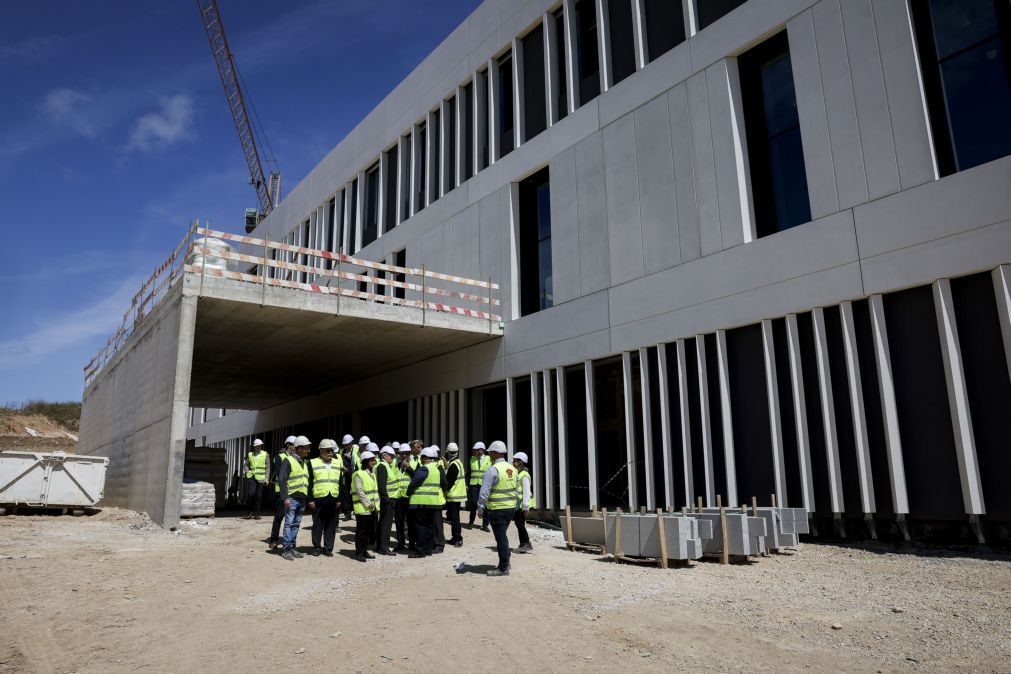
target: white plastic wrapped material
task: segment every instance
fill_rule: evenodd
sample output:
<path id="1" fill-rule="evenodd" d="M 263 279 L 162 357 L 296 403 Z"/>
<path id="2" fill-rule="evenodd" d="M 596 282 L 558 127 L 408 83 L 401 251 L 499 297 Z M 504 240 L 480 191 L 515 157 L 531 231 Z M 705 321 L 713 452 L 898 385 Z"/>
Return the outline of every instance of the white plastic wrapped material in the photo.
<path id="1" fill-rule="evenodd" d="M 213 517 L 215 513 L 215 490 L 214 485 L 208 482 L 183 480 L 180 513 L 180 517 L 206 516 Z"/>
<path id="2" fill-rule="evenodd" d="M 234 250 L 232 246 L 220 239 L 207 237 L 203 237 L 196 241 L 196 245 L 208 249 L 212 252 L 206 256 L 206 267 L 224 270 L 228 270 L 228 262 L 225 258 L 218 256 L 222 253 L 230 253 Z M 205 255 L 195 252 L 192 253 L 187 261 L 188 264 L 203 268 L 205 265 Z"/>

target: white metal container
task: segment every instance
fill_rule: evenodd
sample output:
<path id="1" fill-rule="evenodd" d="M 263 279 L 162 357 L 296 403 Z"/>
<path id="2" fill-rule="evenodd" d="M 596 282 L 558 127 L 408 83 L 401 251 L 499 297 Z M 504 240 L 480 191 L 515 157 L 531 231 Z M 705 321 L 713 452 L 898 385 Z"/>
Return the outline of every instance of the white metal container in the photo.
<path id="1" fill-rule="evenodd" d="M 45 507 L 83 508 L 96 505 L 103 496 L 107 469 L 109 461 L 107 457 L 82 456 L 60 452 L 45 453 L 31 452 L 5 451 L 0 453 L 0 504 Z"/>

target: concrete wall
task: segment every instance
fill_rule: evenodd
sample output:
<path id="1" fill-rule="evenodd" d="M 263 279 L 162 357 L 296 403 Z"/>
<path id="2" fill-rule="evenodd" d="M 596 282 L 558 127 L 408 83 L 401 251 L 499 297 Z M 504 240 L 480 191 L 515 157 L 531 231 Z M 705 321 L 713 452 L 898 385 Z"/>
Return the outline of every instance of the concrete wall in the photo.
<path id="1" fill-rule="evenodd" d="M 197 297 L 184 297 L 178 284 L 147 318 L 126 344 L 84 392 L 78 453 L 110 457 L 105 494 L 101 505 L 122 507 L 147 512 L 152 520 L 164 526 L 173 526 L 178 523 L 185 454 L 186 429 L 188 421 L 190 368 Z"/>

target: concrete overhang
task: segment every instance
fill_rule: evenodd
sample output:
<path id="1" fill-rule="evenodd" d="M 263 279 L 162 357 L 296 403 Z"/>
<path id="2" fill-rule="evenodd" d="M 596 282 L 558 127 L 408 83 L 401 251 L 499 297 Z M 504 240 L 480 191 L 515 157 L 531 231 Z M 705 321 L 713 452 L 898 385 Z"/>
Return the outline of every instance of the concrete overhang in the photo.
<path id="1" fill-rule="evenodd" d="M 182 294 L 198 297 L 194 334 L 189 404 L 200 407 L 260 410 L 502 336 L 503 330 L 501 323 L 461 315 L 367 301 L 329 294 L 258 285 L 242 281 L 186 274 Z"/>

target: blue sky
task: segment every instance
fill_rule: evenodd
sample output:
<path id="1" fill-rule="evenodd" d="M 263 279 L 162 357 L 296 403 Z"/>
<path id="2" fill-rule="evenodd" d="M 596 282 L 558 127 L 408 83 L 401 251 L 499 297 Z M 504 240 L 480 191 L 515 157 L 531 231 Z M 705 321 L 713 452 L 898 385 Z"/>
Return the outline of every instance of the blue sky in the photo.
<path id="1" fill-rule="evenodd" d="M 179 242 L 191 218 L 206 219 L 229 231 L 242 231 L 242 209 L 257 204 L 194 1 L 150 2 L 6 2 L 0 27 L 0 259 L 0 405 L 32 399 L 79 399 L 83 388 L 82 367 L 114 331 L 138 286 Z M 279 3 L 256 0 L 218 0 L 230 43 L 282 171 L 287 192 L 365 115 L 477 6 L 480 0 L 353 0 Z"/>

